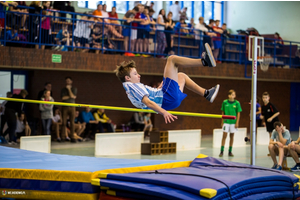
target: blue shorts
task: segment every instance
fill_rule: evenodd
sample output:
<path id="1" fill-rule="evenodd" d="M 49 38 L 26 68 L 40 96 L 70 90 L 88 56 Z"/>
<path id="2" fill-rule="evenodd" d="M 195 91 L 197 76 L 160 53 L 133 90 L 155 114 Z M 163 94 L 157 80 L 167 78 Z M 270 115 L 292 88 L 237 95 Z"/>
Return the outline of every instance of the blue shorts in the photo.
<path id="1" fill-rule="evenodd" d="M 222 45 L 221 41 L 214 41 L 214 49 L 220 49 Z"/>
<path id="2" fill-rule="evenodd" d="M 162 108 L 166 110 L 171 110 L 176 108 L 179 107 L 183 99 L 186 98 L 187 95 L 181 92 L 181 91 L 177 82 L 169 78 L 165 78 L 164 76 L 163 81 L 163 85 L 162 90 L 164 93 L 163 95 L 163 99 Z"/>
<path id="3" fill-rule="evenodd" d="M 128 28 L 126 28 L 122 30 L 122 34 L 124 37 L 128 37 L 130 32 L 130 29 Z"/>

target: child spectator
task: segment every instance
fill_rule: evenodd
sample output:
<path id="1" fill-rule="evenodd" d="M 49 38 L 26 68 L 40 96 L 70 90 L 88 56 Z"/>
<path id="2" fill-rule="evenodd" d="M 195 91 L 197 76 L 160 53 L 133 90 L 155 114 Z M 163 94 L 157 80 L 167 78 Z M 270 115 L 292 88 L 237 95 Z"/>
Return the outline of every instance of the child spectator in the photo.
<path id="1" fill-rule="evenodd" d="M 165 14 L 165 10 L 163 9 L 161 9 L 158 16 L 157 21 L 158 26 L 157 27 L 157 53 L 159 54 L 163 54 L 164 50 L 165 50 L 166 42 L 166 37 L 164 32 L 166 24 L 167 18 L 166 20 Z M 164 55 L 159 55 L 158 57 L 162 58 L 163 56 Z"/>
<path id="2" fill-rule="evenodd" d="M 87 16 L 83 15 L 80 20 L 77 20 L 76 25 L 76 27 L 74 31 L 74 46 L 79 47 L 81 46 L 86 47 L 86 48 L 81 51 L 83 52 L 87 52 L 89 47 L 90 47 L 89 43 L 89 39 L 91 31 L 91 29 L 93 26 L 92 20 L 89 20 L 89 18 Z M 78 51 L 80 51 L 79 48 Z M 83 13 L 86 14 L 88 13 Z"/>
<path id="3" fill-rule="evenodd" d="M 216 59 L 218 59 L 220 49 L 222 45 L 221 40 L 221 34 L 223 34 L 223 30 L 219 27 L 220 21 L 221 20 L 217 20 L 213 23 L 216 24 L 212 27 L 214 32 L 217 32 L 217 37 L 214 37 L 213 40 L 214 44 L 214 48 L 213 53 L 214 53 L 214 57 L 217 63 L 222 63 Z"/>
<path id="4" fill-rule="evenodd" d="M 179 23 L 178 21 L 175 26 L 175 32 L 180 35 L 185 35 L 189 34 L 189 30 L 185 28 L 189 25 L 185 24 L 184 19 L 181 18 Z"/>
<path id="5" fill-rule="evenodd" d="M 46 9 L 50 9 L 50 1 L 47 1 L 43 2 L 43 7 L 42 16 L 43 14 L 41 21 L 42 21 L 41 26 L 41 42 L 43 45 L 42 44 L 41 49 L 44 50 L 45 48 L 45 44 L 50 44 L 51 42 L 50 37 L 51 39 L 51 34 L 50 30 L 51 26 L 51 20 L 50 16 L 51 16 L 54 14 L 49 11 Z"/>
<path id="6" fill-rule="evenodd" d="M 119 21 L 118 20 L 118 14 L 116 12 L 116 7 L 114 7 L 116 6 L 112 7 L 112 11 L 108 13 L 109 17 L 110 18 L 117 19 L 115 20 L 110 19 L 110 23 L 115 24 L 118 26 L 114 26 L 117 31 L 121 34 L 122 32 L 122 26 L 121 26 Z"/>
<path id="7" fill-rule="evenodd" d="M 25 136 L 30 136 L 31 134 L 31 130 L 29 126 L 24 112 L 22 112 L 18 114 L 17 121 L 16 132 L 17 140 L 18 144 L 20 141 L 20 137 Z"/>
<path id="8" fill-rule="evenodd" d="M 40 17 L 39 17 L 42 6 L 39 4 L 42 2 L 38 1 L 32 1 L 30 5 L 30 7 L 32 7 L 35 9 L 29 9 L 29 20 L 28 25 L 29 35 L 28 33 L 29 38 L 28 41 L 32 43 L 38 43 L 38 27 L 40 23 Z M 36 44 L 35 47 L 37 49 L 38 49 L 38 45 Z"/>
<path id="9" fill-rule="evenodd" d="M 17 44 L 12 42 L 17 41 L 19 41 L 19 36 L 18 32 L 19 28 L 18 25 L 14 25 L 16 26 L 12 27 L 12 29 L 7 31 L 6 34 L 6 38 L 8 42 L 7 41 L 7 46 L 17 46 Z"/>
<path id="10" fill-rule="evenodd" d="M 138 112 L 134 113 L 130 121 L 131 129 L 135 131 L 140 131 L 144 130 L 145 123 L 144 120 L 143 114 L 142 112 L 136 113 Z"/>
<path id="11" fill-rule="evenodd" d="M 43 126 L 44 134 L 45 135 L 51 135 L 51 127 L 53 115 L 53 105 L 51 104 L 39 104 L 39 108 L 41 112 L 41 117 Z M 54 100 L 51 96 L 51 91 L 49 90 L 45 90 L 44 95 L 45 96 L 40 99 L 43 101 L 49 101 L 54 102 Z"/>
<path id="12" fill-rule="evenodd" d="M 81 112 L 80 117 L 81 123 L 85 123 L 86 125 L 85 133 L 84 134 L 83 138 L 88 138 L 94 139 L 97 129 L 97 124 L 100 128 L 100 132 L 103 132 L 103 128 L 101 122 L 98 123 L 94 118 L 91 112 L 89 107 L 86 107 L 84 111 Z M 90 136 L 90 132 L 91 130 L 91 134 Z"/>
<path id="13" fill-rule="evenodd" d="M 193 36 L 194 34 L 194 26 L 195 28 L 194 18 L 191 18 L 190 23 L 188 23 L 187 27 L 190 29 L 188 30 L 190 35 Z"/>
<path id="14" fill-rule="evenodd" d="M 236 94 L 234 90 L 229 90 L 228 95 L 228 99 L 224 100 L 222 104 L 221 111 L 222 109 L 222 115 L 227 115 L 236 116 L 236 119 L 229 119 L 223 120 L 222 118 L 222 123 L 223 135 L 221 143 L 221 151 L 219 155 L 219 157 L 223 157 L 223 153 L 226 139 L 227 138 L 227 134 L 230 133 L 229 151 L 228 156 L 233 157 L 232 150 L 233 143 L 234 139 L 234 133 L 236 133 L 239 126 L 240 114 L 242 111 L 241 105 L 240 105 L 239 101 L 235 100 Z"/>
<path id="15" fill-rule="evenodd" d="M 261 110 L 261 106 L 259 102 L 259 98 L 257 96 L 256 103 L 256 123 L 257 127 L 261 127 L 262 125 L 262 121 Z"/>
<path id="16" fill-rule="evenodd" d="M 172 54 L 170 55 L 174 54 L 173 47 L 173 33 L 175 24 L 172 19 L 173 14 L 171 13 L 173 12 L 169 12 L 167 18 L 166 27 L 165 31 L 166 30 L 165 34 L 166 36 L 166 45 L 167 45 L 165 49 L 164 54 Z"/>
<path id="17" fill-rule="evenodd" d="M 107 129 L 107 132 L 115 132 L 114 128 L 114 124 L 113 126 L 111 119 L 106 116 L 105 111 L 104 109 L 98 109 L 93 115 L 96 121 L 101 122 L 102 126 Z"/>
<path id="18" fill-rule="evenodd" d="M 69 46 L 68 45 L 70 42 L 70 36 L 68 30 L 68 25 L 63 23 L 62 28 L 57 34 L 55 40 L 59 46 L 57 46 L 54 50 L 68 51 L 68 47 L 65 46 L 65 45 Z"/>
<path id="19" fill-rule="evenodd" d="M 269 132 L 270 138 L 272 133 L 273 129 L 273 126 L 275 122 L 279 121 L 279 119 L 278 117 L 280 113 L 272 103 L 270 103 L 270 96 L 268 92 L 264 92 L 262 96 L 263 103 L 262 108 L 262 115 L 264 119 L 266 126 L 267 132 Z"/>
<path id="20" fill-rule="evenodd" d="M 166 111 L 168 110 L 172 110 L 180 106 L 181 103 L 187 95 L 183 93 L 184 87 L 205 98 L 212 103 L 216 97 L 220 86 L 218 85 L 208 90 L 201 87 L 194 82 L 184 73 L 178 73 L 178 66 L 191 67 L 208 66 L 212 67 L 216 66 L 211 50 L 208 44 L 205 44 L 206 50 L 202 55 L 202 59 L 192 59 L 184 57 L 175 56 L 173 55 L 168 57 L 164 70 L 163 81 L 159 89 L 153 88 L 140 83 L 140 76 L 137 71 L 134 61 L 123 62 L 117 67 L 115 71 L 118 78 L 122 83 L 128 97 L 132 104 L 138 108 L 145 109 L 151 109 L 164 116 L 165 123 L 170 123 L 178 118 Z"/>
<path id="21" fill-rule="evenodd" d="M 186 14 L 187 10 L 187 7 L 184 7 L 181 12 L 180 17 L 180 21 L 182 20 L 186 21 L 184 20 L 188 20 L 187 13 Z"/>
<path id="22" fill-rule="evenodd" d="M 202 31 L 205 36 L 203 38 L 203 44 L 208 43 L 210 46 L 211 44 L 211 37 L 217 36 L 216 33 L 210 32 L 209 32 L 207 27 L 206 27 L 204 23 L 204 19 L 203 17 L 199 17 L 199 22 L 195 27 L 195 29 Z M 199 31 L 195 31 L 195 39 L 198 40 L 202 39 L 202 37 L 200 37 L 200 33 L 201 34 Z M 198 41 L 197 43 L 199 43 Z"/>
<path id="23" fill-rule="evenodd" d="M 283 48 L 284 43 L 282 38 L 280 36 L 278 32 L 277 31 L 274 35 L 275 40 L 275 44 L 277 48 L 276 49 L 276 54 L 278 55 L 282 54 Z"/>
<path id="24" fill-rule="evenodd" d="M 135 14 L 138 12 L 138 8 L 137 7 L 132 10 L 127 11 L 123 18 L 123 20 L 127 20 L 125 21 L 124 22 L 124 26 L 125 26 L 122 32 L 122 33 L 124 37 L 124 44 L 125 56 L 132 56 L 130 57 L 136 56 L 132 53 L 130 53 L 128 52 L 129 44 L 129 37 L 131 34 L 130 40 L 131 44 L 130 45 L 130 51 L 134 51 L 134 44 L 132 39 L 133 35 L 131 33 L 130 23 L 134 21 Z"/>
<path id="25" fill-rule="evenodd" d="M 144 44 L 144 37 L 145 37 L 147 32 L 145 30 L 146 26 L 150 23 L 149 22 L 147 15 L 146 16 L 144 12 L 145 10 L 144 5 L 140 5 L 139 7 L 139 11 L 136 15 L 135 18 L 140 20 L 140 23 L 138 23 L 137 35 L 136 50 L 138 53 L 136 56 L 137 56 L 141 55 L 139 53 L 142 53 L 144 49 L 143 50 Z M 149 39 L 149 36 L 148 37 Z"/>
<path id="26" fill-rule="evenodd" d="M 150 133 L 152 131 L 153 125 L 151 119 L 151 113 L 145 113 L 144 118 L 144 122 L 145 126 L 143 131 L 145 132 L 147 129 Z"/>
<path id="27" fill-rule="evenodd" d="M 76 111 L 75 114 L 75 122 L 74 120 L 75 124 L 74 123 L 75 127 L 75 131 L 77 136 L 81 136 L 81 135 L 84 131 L 86 127 L 86 124 L 85 123 L 81 123 L 80 120 L 79 115 L 79 111 Z"/>
<path id="28" fill-rule="evenodd" d="M 61 142 L 62 141 L 60 135 L 60 131 L 62 124 L 62 122 L 61 111 L 57 108 L 54 113 L 54 115 L 52 119 L 52 129 L 54 129 L 56 133 L 57 138 L 57 142 Z M 70 141 L 70 137 L 69 139 L 68 134 L 66 130 L 65 132 L 65 139 L 69 141 Z"/>

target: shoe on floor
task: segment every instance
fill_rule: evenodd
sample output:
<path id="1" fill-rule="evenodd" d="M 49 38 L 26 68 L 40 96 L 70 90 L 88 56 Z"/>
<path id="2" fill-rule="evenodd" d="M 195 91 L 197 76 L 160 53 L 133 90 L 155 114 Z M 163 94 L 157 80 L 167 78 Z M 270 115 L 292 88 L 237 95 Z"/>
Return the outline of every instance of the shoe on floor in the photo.
<path id="1" fill-rule="evenodd" d="M 277 170 L 282 170 L 282 166 L 278 165 L 276 169 Z"/>
<path id="2" fill-rule="evenodd" d="M 218 83 L 216 86 L 211 88 L 212 89 L 207 90 L 209 91 L 209 93 L 206 97 L 206 99 L 212 103 L 213 103 L 213 102 L 215 99 L 218 93 L 220 85 Z"/>
<path id="3" fill-rule="evenodd" d="M 223 157 L 223 153 L 222 151 L 219 155 L 219 157 Z"/>
<path id="4" fill-rule="evenodd" d="M 290 168 L 290 171 L 297 172 L 295 171 L 300 171 L 300 165 L 296 164 L 293 168 Z"/>
<path id="5" fill-rule="evenodd" d="M 61 142 L 61 138 L 57 138 L 57 142 Z"/>
<path id="6" fill-rule="evenodd" d="M 276 169 L 278 167 L 277 163 L 276 165 L 275 163 L 271 169 Z"/>
<path id="7" fill-rule="evenodd" d="M 228 156 L 230 157 L 234 157 L 234 156 L 231 151 L 230 153 L 229 151 Z"/>
<path id="8" fill-rule="evenodd" d="M 203 66 L 216 67 L 216 63 L 212 52 L 210 47 L 208 43 L 205 43 L 205 50 L 202 54 L 202 59 L 201 59 Z"/>
<path id="9" fill-rule="evenodd" d="M 77 143 L 77 140 L 73 138 L 71 138 L 70 141 L 72 143 Z"/>

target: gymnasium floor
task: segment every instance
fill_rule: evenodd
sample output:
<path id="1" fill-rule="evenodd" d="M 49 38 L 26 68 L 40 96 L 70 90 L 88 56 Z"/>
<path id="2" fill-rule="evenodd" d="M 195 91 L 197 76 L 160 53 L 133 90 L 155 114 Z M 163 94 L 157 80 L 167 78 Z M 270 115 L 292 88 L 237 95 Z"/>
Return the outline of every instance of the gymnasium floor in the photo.
<path id="1" fill-rule="evenodd" d="M 175 154 L 159 155 L 154 155 L 152 156 L 136 154 L 115 156 L 106 156 L 112 158 L 137 159 L 145 159 L 168 160 L 192 160 L 199 154 L 203 154 L 217 158 L 220 152 L 220 148 L 212 148 L 212 135 L 203 135 L 202 140 L 201 149 L 197 150 L 183 151 L 179 151 Z M 94 150 L 95 140 L 74 144 L 73 143 L 65 142 L 62 143 L 52 142 L 51 153 L 58 154 L 85 156 L 94 157 Z M 228 157 L 227 153 L 228 149 L 225 148 L 224 155 L 222 159 L 231 161 L 236 162 L 250 164 L 250 144 L 246 147 L 239 147 L 233 148 L 234 157 Z M 256 165 L 269 168 L 273 165 L 271 158 L 267 156 L 268 151 L 267 145 L 257 145 L 256 150 Z M 287 158 L 288 167 L 294 167 L 295 163 L 292 158 Z M 292 138 L 298 138 L 299 132 L 292 132 Z M 19 146 L 15 145 L 10 147 L 19 148 Z M 293 172 L 295 173 L 300 175 L 300 172 Z"/>

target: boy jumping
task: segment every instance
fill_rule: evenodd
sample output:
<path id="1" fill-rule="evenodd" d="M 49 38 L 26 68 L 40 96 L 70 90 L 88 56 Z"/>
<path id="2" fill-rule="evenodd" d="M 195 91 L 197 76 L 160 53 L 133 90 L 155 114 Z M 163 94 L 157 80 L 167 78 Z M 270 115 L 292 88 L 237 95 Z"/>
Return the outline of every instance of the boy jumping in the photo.
<path id="1" fill-rule="evenodd" d="M 201 59 L 194 59 L 176 56 L 174 55 L 168 57 L 164 72 L 163 81 L 158 88 L 153 88 L 140 83 L 140 76 L 137 71 L 134 61 L 125 62 L 125 61 L 120 64 L 115 71 L 116 75 L 123 84 L 124 89 L 125 89 L 129 99 L 135 107 L 143 109 L 151 109 L 164 116 L 165 123 L 170 123 L 178 118 L 166 111 L 177 108 L 181 103 L 181 102 L 187 95 L 182 92 L 185 86 L 190 90 L 204 97 L 212 103 L 217 95 L 220 87 L 218 84 L 210 89 L 206 90 L 198 85 L 185 74 L 181 72 L 178 73 L 178 66 L 189 67 L 198 67 L 202 65 L 204 66 L 215 67 L 216 65 L 210 46 L 206 43 L 205 46 L 205 52 L 203 52 Z"/>

